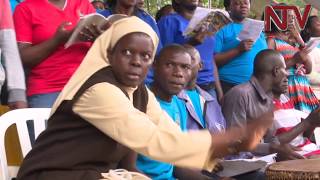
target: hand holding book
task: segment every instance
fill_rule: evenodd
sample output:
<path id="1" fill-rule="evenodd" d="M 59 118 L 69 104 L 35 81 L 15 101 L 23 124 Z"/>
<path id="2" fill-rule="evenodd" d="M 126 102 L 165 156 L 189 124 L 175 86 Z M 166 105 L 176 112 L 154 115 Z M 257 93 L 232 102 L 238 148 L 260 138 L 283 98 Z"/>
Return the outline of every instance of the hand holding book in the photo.
<path id="1" fill-rule="evenodd" d="M 111 23 L 107 21 L 105 23 L 100 26 L 102 27 L 98 27 L 98 25 L 94 24 L 89 24 L 87 27 L 86 25 L 79 34 L 79 36 L 80 40 L 85 42 L 86 41 L 92 42 L 101 34 L 111 26 Z"/>
<path id="2" fill-rule="evenodd" d="M 238 48 L 241 53 L 243 52 L 250 51 L 252 48 L 254 42 L 252 41 L 254 40 L 248 39 L 244 40 L 242 40 L 239 45 Z"/>
<path id="3" fill-rule="evenodd" d="M 249 39 L 253 41 L 253 45 L 255 43 L 260 36 L 260 35 L 263 30 L 264 26 L 264 22 L 262 21 L 252 19 L 248 18 L 247 18 L 242 22 L 243 26 L 243 27 L 241 31 L 238 35 L 237 39 L 240 41 L 247 40 Z"/>
<path id="4" fill-rule="evenodd" d="M 102 15 L 101 14 L 93 13 L 80 18 L 80 20 L 77 25 L 72 34 L 65 45 L 65 49 L 69 47 L 73 44 L 79 42 L 92 42 L 111 25 L 111 24 L 120 19 L 127 17 L 126 15 L 118 14 L 112 15 L 106 18 Z"/>
<path id="5" fill-rule="evenodd" d="M 210 9 L 198 7 L 190 21 L 189 25 L 188 26 L 183 34 L 188 37 L 192 37 L 196 35 L 200 32 L 206 32 L 206 35 L 212 35 L 222 28 L 225 25 L 231 22 L 232 22 L 227 11 L 219 9 Z"/>
<path id="6" fill-rule="evenodd" d="M 53 38 L 54 38 L 55 41 L 59 43 L 57 44 L 65 43 L 71 35 L 73 32 L 72 27 L 69 27 L 73 25 L 72 24 L 71 22 L 62 22 L 58 27 L 56 30 L 56 31 Z"/>

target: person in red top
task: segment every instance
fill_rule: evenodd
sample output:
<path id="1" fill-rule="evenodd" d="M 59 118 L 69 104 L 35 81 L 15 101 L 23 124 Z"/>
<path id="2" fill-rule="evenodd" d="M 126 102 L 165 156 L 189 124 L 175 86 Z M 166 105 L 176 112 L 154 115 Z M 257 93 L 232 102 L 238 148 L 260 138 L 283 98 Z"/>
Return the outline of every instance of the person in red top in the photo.
<path id="1" fill-rule="evenodd" d="M 87 42 L 78 43 L 66 49 L 64 48 L 64 44 L 70 36 L 73 28 L 82 16 L 95 12 L 95 10 L 88 0 L 26 0 L 17 6 L 14 15 L 14 21 L 16 29 L 16 34 L 22 61 L 25 67 L 30 70 L 27 81 L 27 94 L 30 107 L 51 107 L 57 97 L 63 88 L 82 61 L 82 60 L 92 44 Z"/>

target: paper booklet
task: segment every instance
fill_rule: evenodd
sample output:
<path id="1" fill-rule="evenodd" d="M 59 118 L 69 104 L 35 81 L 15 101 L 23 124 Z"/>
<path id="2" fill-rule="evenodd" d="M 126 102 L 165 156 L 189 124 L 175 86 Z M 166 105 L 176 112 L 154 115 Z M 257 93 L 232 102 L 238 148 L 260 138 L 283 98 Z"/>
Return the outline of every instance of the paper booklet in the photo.
<path id="1" fill-rule="evenodd" d="M 311 52 L 311 50 L 317 47 L 320 43 L 320 37 L 313 37 L 315 38 L 310 38 L 310 39 L 307 44 L 306 43 L 305 49 L 307 52 Z"/>
<path id="2" fill-rule="evenodd" d="M 220 9 L 209 9 L 205 8 L 197 7 L 193 16 L 190 21 L 188 26 L 183 34 L 185 36 L 190 36 L 188 37 L 195 35 L 196 32 L 200 30 L 201 26 L 202 27 L 208 28 L 208 32 L 213 35 L 225 25 L 231 22 L 232 22 L 228 12 L 224 10 Z"/>
<path id="3" fill-rule="evenodd" d="M 264 21 L 256 20 L 248 18 L 246 18 L 243 22 L 243 26 L 242 30 L 239 34 L 237 38 L 239 41 L 250 39 L 254 41 L 252 42 L 256 42 L 256 41 L 259 37 L 264 28 Z"/>
<path id="4" fill-rule="evenodd" d="M 272 154 L 270 154 L 265 156 L 259 157 L 255 157 L 251 159 L 243 159 L 225 160 L 219 163 L 223 166 L 223 170 L 217 173 L 218 176 L 223 177 L 232 177 L 250 172 L 257 171 L 257 170 L 264 171 L 267 166 L 275 162 L 276 153 Z"/>
<path id="5" fill-rule="evenodd" d="M 223 170 L 217 173 L 218 176 L 223 177 L 232 177 L 250 172 L 257 171 L 266 167 L 267 163 L 267 162 L 260 160 L 254 161 L 236 160 L 230 160 L 232 161 L 227 160 L 225 161 L 220 162 L 223 167 Z"/>
<path id="6" fill-rule="evenodd" d="M 116 21 L 123 18 L 127 17 L 126 15 L 120 14 L 115 14 L 107 17 L 107 18 L 100 14 L 96 13 L 91 13 L 93 14 L 89 14 L 82 17 L 80 19 L 72 34 L 68 40 L 65 44 L 64 47 L 67 48 L 74 44 L 78 42 L 81 42 L 80 37 L 80 33 L 86 26 L 90 26 L 92 24 L 96 24 L 98 28 L 100 28 L 104 25 L 106 21 L 109 21 L 111 24 Z"/>

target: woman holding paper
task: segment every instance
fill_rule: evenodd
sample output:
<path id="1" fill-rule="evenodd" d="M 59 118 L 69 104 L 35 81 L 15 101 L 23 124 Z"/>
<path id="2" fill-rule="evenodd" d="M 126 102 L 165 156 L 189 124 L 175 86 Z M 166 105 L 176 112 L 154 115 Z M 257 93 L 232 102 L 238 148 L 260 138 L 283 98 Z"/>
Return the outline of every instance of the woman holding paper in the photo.
<path id="1" fill-rule="evenodd" d="M 249 0 L 231 0 L 229 5 L 226 4 L 233 22 L 232 22 L 225 26 L 217 32 L 215 38 L 216 42 L 214 50 L 216 55 L 214 57 L 219 68 L 219 75 L 221 83 L 221 86 L 225 94 L 233 87 L 246 82 L 249 81 L 252 75 L 253 71 L 254 58 L 260 51 L 266 49 L 267 46 L 264 33 L 257 29 L 260 28 L 247 28 L 249 23 L 255 21 L 251 20 L 248 20 L 251 5 Z M 248 31 L 256 33 L 256 38 L 252 37 L 245 37 L 239 41 L 239 35 L 243 34 Z"/>
<path id="2" fill-rule="evenodd" d="M 307 48 L 304 48 L 304 42 L 301 37 L 297 29 L 292 22 L 289 26 L 288 31 L 280 31 L 274 23 L 272 22 L 270 35 L 267 40 L 269 48 L 274 49 L 280 52 L 284 56 L 286 63 L 287 69 L 289 73 L 288 80 L 289 87 L 288 88 L 288 92 L 290 99 L 293 103 L 295 108 L 304 112 L 309 113 L 314 110 L 319 106 L 319 102 L 310 86 L 310 84 L 305 74 L 310 74 L 312 66 L 310 58 L 308 55 L 309 52 Z M 281 13 L 277 11 L 276 13 Z"/>
<path id="3" fill-rule="evenodd" d="M 30 107 L 51 107 L 57 96 L 81 62 L 91 45 L 91 43 L 79 43 L 65 49 L 63 45 L 70 36 L 72 27 L 76 25 L 81 16 L 95 12 L 95 10 L 88 0 L 27 0 L 17 5 L 14 15 L 14 20 L 18 44 L 23 64 L 30 70 L 27 81 L 27 94 Z"/>

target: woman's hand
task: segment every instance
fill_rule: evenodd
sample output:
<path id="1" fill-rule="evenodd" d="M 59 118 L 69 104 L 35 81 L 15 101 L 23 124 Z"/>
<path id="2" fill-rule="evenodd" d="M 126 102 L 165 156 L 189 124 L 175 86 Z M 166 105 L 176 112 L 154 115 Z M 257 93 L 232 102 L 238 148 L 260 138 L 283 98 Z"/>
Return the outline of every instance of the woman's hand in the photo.
<path id="1" fill-rule="evenodd" d="M 268 112 L 255 119 L 250 120 L 248 124 L 241 127 L 232 127 L 223 133 L 212 134 L 212 144 L 213 154 L 213 158 L 220 158 L 230 154 L 236 154 L 243 151 L 250 151 L 254 150 L 261 141 L 267 130 L 272 125 L 273 121 L 273 112 Z"/>
<path id="2" fill-rule="evenodd" d="M 305 62 L 309 61 L 309 59 L 308 52 L 304 49 L 303 49 L 299 51 L 294 54 L 293 58 L 295 62 L 296 63 L 300 63 L 304 64 Z"/>
<path id="3" fill-rule="evenodd" d="M 300 47 L 304 47 L 305 45 L 305 44 L 302 38 L 298 29 L 295 25 L 295 23 L 292 23 L 288 24 L 288 29 L 290 34 L 289 38 L 289 42 L 291 38 L 293 42 L 290 42 L 293 44 L 298 43 Z"/>
<path id="4" fill-rule="evenodd" d="M 249 39 L 245 40 L 242 40 L 238 46 L 239 47 L 237 47 L 240 53 L 244 52 L 249 51 L 252 49 L 253 44 L 253 40 Z"/>
<path id="5" fill-rule="evenodd" d="M 207 36 L 210 34 L 208 25 L 206 24 L 204 24 L 204 25 L 200 27 L 196 32 L 195 30 L 195 35 L 191 37 L 188 43 L 189 44 L 193 46 L 196 46 L 202 44 Z"/>
<path id="6" fill-rule="evenodd" d="M 54 40 L 59 44 L 65 43 L 69 38 L 71 35 L 73 31 L 74 30 L 68 30 L 67 27 L 72 25 L 71 22 L 64 22 L 60 24 L 56 31 L 54 36 Z"/>
<path id="7" fill-rule="evenodd" d="M 9 102 L 8 105 L 10 109 L 11 110 L 24 108 L 28 108 L 28 106 L 26 102 L 22 101 L 18 101 L 14 102 Z"/>
<path id="8" fill-rule="evenodd" d="M 80 33 L 80 37 L 81 41 L 94 42 L 96 38 L 97 38 L 105 31 L 111 26 L 111 23 L 107 21 L 106 21 L 101 27 L 95 24 L 90 24 L 90 25 L 85 27 Z"/>

